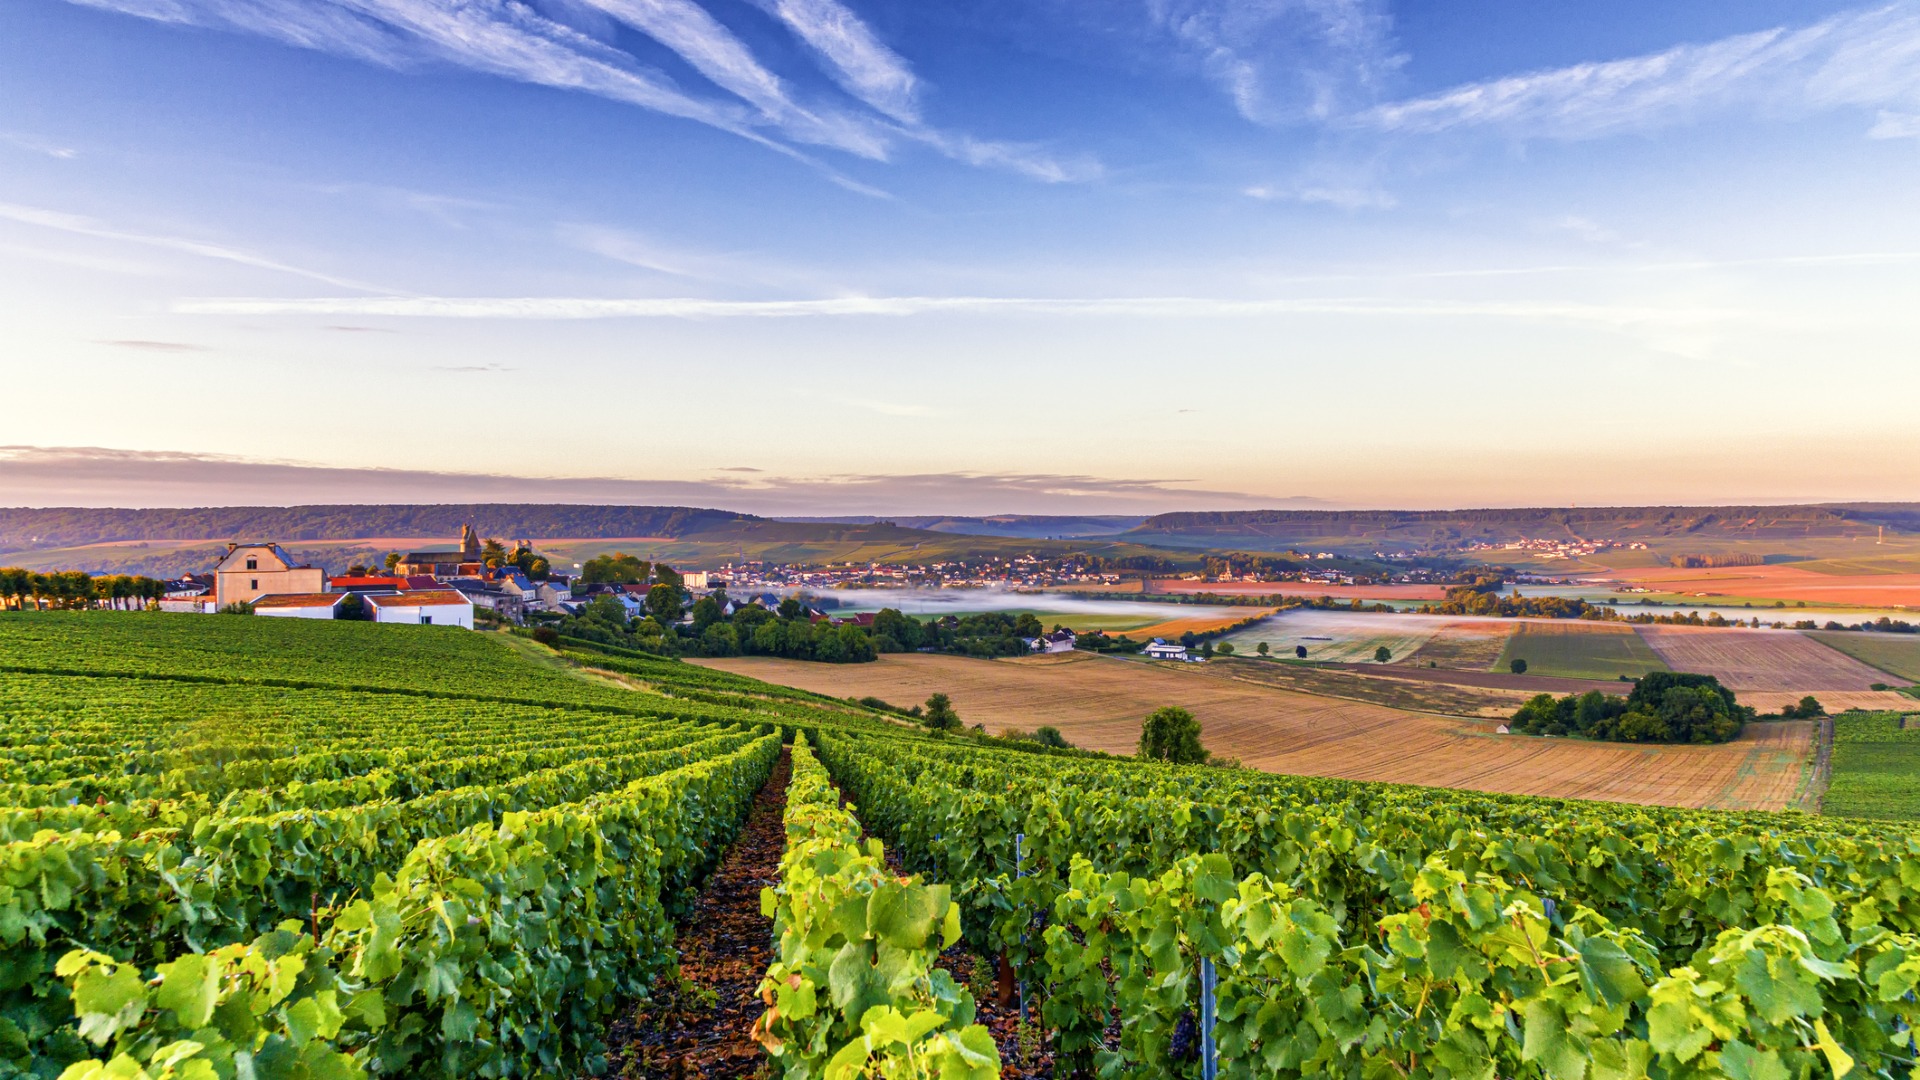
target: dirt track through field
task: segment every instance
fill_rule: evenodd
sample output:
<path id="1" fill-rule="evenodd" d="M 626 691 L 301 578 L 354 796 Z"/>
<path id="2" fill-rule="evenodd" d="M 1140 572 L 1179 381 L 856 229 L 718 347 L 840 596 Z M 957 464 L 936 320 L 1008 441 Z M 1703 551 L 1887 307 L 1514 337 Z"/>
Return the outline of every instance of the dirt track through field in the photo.
<path id="1" fill-rule="evenodd" d="M 1672 670 L 1713 675 L 1733 690 L 1810 693 L 1826 691 L 1869 691 L 1873 684 L 1887 682 L 1888 675 L 1796 631 L 1744 630 L 1670 626 L 1640 626 L 1640 634 Z"/>
<path id="2" fill-rule="evenodd" d="M 1144 716 L 1164 704 L 1186 706 L 1202 721 L 1208 748 L 1266 771 L 1615 801 L 1751 809 L 1783 808 L 1796 791 L 1808 745 L 1809 724 L 1754 724 L 1739 741 L 1721 746 L 1646 747 L 1494 734 L 1495 724 L 1417 714 L 1371 704 L 1292 692 L 1234 677 L 1239 664 L 1189 665 L 1155 664 L 1075 653 L 995 662 L 948 656 L 886 656 L 871 664 L 830 665 L 762 658 L 705 660 L 701 664 L 839 697 L 872 695 L 905 707 L 939 691 L 949 694 L 964 723 L 984 723 L 990 731 L 1053 725 L 1077 745 L 1122 754 L 1134 751 Z"/>

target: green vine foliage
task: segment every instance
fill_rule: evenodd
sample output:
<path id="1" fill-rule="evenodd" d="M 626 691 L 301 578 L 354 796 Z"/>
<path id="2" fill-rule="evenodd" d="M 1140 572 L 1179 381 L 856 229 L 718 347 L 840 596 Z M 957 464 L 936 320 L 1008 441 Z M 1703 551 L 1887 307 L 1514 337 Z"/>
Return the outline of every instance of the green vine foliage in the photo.
<path id="1" fill-rule="evenodd" d="M 821 758 L 864 809 L 868 826 L 899 841 L 908 864 L 952 885 L 973 948 L 1008 955 L 1042 1003 L 1064 1074 L 1197 1076 L 1199 1065 L 1176 1032 L 1195 1005 L 1199 959 L 1217 964 L 1223 1076 L 1627 1077 L 1908 1075 L 1919 947 L 1915 840 L 1899 830 L 1782 815 L 1732 815 L 1543 800 L 1107 762 L 1036 762 L 963 748 L 838 735 L 821 738 Z M 1025 834 L 1023 874 L 1013 867 L 1014 835 Z"/>
<path id="2" fill-rule="evenodd" d="M 798 1080 L 853 1080 L 865 1077 L 991 1080 L 999 1075 L 998 1052 L 988 1031 L 974 1021 L 975 1003 L 969 992 L 936 964 L 939 952 L 960 938 L 960 913 L 947 888 L 889 872 L 878 840 L 861 843 L 861 827 L 851 810 L 840 807 L 837 792 L 801 735 L 792 747 L 793 773 L 784 820 L 787 836 L 780 883 L 763 891 L 762 910 L 773 919 L 779 954 L 759 988 L 767 1009 L 753 1030 L 782 1076 Z"/>

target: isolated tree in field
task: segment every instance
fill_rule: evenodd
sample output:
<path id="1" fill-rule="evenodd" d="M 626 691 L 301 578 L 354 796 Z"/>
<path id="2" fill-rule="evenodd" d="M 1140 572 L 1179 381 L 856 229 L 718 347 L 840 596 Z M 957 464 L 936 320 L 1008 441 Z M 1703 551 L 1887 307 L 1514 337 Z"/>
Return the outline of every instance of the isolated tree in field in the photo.
<path id="1" fill-rule="evenodd" d="M 1201 726 L 1192 714 L 1183 708 L 1170 706 L 1159 709 L 1145 719 L 1137 753 L 1141 758 L 1179 764 L 1200 764 L 1208 760 L 1209 754 L 1200 744 Z"/>
<path id="2" fill-rule="evenodd" d="M 1262 641 L 1256 645 L 1256 651 L 1258 655 L 1264 658 L 1268 656 L 1270 651 L 1269 643 Z"/>
<path id="3" fill-rule="evenodd" d="M 1307 647 L 1303 645 L 1297 645 L 1295 648 L 1295 656 L 1299 659 L 1305 659 L 1307 656 Z"/>
<path id="4" fill-rule="evenodd" d="M 1510 673 L 1517 675 L 1522 675 L 1526 673 L 1528 669 L 1528 664 L 1526 660 L 1522 658 L 1515 658 L 1510 663 Z"/>
<path id="5" fill-rule="evenodd" d="M 1230 642 L 1223 642 L 1218 646 L 1217 651 L 1221 656 L 1232 656 L 1236 650 L 1234 645 Z"/>
<path id="6" fill-rule="evenodd" d="M 1048 725 L 1044 725 L 1037 728 L 1033 735 L 1033 741 L 1041 745 L 1056 748 L 1070 748 L 1073 744 L 1066 740 L 1058 728 Z"/>
<path id="7" fill-rule="evenodd" d="M 929 729 L 942 731 L 956 729 L 962 724 L 951 704 L 949 696 L 944 693 L 933 693 L 926 702 L 923 722 Z"/>
<path id="8" fill-rule="evenodd" d="M 677 587 L 665 584 L 659 584 L 652 587 L 647 594 L 645 605 L 650 615 L 660 622 L 662 626 L 670 626 L 679 621 L 681 610 L 681 594 Z"/>
<path id="9" fill-rule="evenodd" d="M 1376 663 L 1384 664 L 1390 662 L 1392 657 L 1390 649 L 1384 645 L 1376 648 L 1373 658 Z"/>

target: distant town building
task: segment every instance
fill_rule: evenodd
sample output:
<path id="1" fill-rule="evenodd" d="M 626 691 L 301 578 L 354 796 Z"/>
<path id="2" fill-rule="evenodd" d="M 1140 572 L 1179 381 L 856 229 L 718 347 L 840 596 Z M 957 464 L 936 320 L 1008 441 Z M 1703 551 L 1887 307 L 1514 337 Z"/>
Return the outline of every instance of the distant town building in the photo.
<path id="1" fill-rule="evenodd" d="M 235 603 L 250 603 L 261 596 L 279 594 L 312 594 L 325 592 L 328 587 L 326 573 L 320 568 L 304 564 L 296 565 L 275 543 L 249 545 L 229 544 L 227 554 L 215 568 L 215 607 L 224 608 Z"/>
<path id="2" fill-rule="evenodd" d="M 1033 651 L 1045 653 L 1065 653 L 1072 652 L 1076 646 L 1077 638 L 1071 630 L 1061 629 L 1039 637 Z"/>
<path id="3" fill-rule="evenodd" d="M 400 591 L 406 587 L 406 579 L 397 576 L 379 575 L 358 575 L 353 576 L 329 578 L 329 587 L 331 591 L 367 594 L 372 593 L 387 593 Z"/>
<path id="4" fill-rule="evenodd" d="M 460 548 L 456 550 L 423 550 L 404 554 L 395 568 L 396 573 L 403 576 L 421 575 L 442 578 L 465 576 L 479 577 L 484 571 L 481 542 L 472 524 L 463 525 Z"/>
<path id="5" fill-rule="evenodd" d="M 369 595 L 364 598 L 374 615 L 374 622 L 385 623 L 455 626 L 473 629 L 473 603 L 459 592 L 451 589 L 413 591 L 390 595 Z"/>
<path id="6" fill-rule="evenodd" d="M 704 571 L 691 571 L 681 574 L 684 587 L 690 590 L 704 590 L 709 588 L 710 574 Z"/>
<path id="7" fill-rule="evenodd" d="M 262 596 L 253 601 L 253 613 L 258 616 L 331 620 L 337 617 L 339 608 L 349 594 L 342 592 L 304 594 L 279 594 Z"/>

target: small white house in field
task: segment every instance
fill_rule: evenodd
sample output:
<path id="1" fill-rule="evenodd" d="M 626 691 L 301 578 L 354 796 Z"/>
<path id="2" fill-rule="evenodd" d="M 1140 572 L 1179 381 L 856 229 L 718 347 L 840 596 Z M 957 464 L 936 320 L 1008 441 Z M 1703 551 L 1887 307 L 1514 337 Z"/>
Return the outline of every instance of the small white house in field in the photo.
<path id="1" fill-rule="evenodd" d="M 336 618 L 339 607 L 349 594 L 343 593 L 319 593 L 277 594 L 261 596 L 252 601 L 253 613 L 258 616 L 330 620 Z"/>
<path id="2" fill-rule="evenodd" d="M 370 595 L 363 598 L 373 612 L 374 622 L 385 623 L 454 626 L 470 629 L 474 626 L 473 603 L 454 589 L 438 590 L 415 590 L 389 595 Z"/>
<path id="3" fill-rule="evenodd" d="M 1142 650 L 1149 659 L 1154 659 L 1188 661 L 1192 659 L 1184 645 L 1171 644 L 1160 639 L 1156 639 Z"/>

